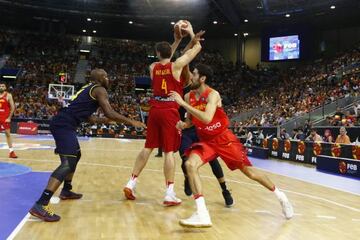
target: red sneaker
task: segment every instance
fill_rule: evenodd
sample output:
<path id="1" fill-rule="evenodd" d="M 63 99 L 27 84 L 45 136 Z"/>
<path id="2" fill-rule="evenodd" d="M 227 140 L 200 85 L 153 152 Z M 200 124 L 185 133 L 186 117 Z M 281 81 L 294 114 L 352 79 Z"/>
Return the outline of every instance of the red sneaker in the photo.
<path id="1" fill-rule="evenodd" d="M 18 158 L 18 156 L 14 153 L 16 152 L 12 151 L 9 153 L 9 158 Z"/>

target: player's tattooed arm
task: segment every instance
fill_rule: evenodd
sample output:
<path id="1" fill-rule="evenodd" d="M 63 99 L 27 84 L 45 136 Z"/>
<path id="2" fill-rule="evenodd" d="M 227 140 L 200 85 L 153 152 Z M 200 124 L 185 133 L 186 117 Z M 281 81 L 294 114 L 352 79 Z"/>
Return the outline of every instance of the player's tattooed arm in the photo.
<path id="1" fill-rule="evenodd" d="M 209 95 L 208 97 L 206 106 L 205 111 L 201 111 L 193 107 L 185 101 L 182 98 L 177 92 L 173 91 L 171 91 L 169 95 L 172 98 L 181 106 L 185 108 L 187 110 L 188 114 L 190 114 L 206 124 L 210 123 L 215 115 L 216 109 L 220 100 L 220 96 L 218 92 L 216 91 L 212 91 Z"/>
<path id="2" fill-rule="evenodd" d="M 146 125 L 143 123 L 126 117 L 114 111 L 109 102 L 109 99 L 108 94 L 105 88 L 101 87 L 96 87 L 92 92 L 94 97 L 95 97 L 103 111 L 105 116 L 109 119 L 110 119 L 116 122 L 124 123 L 132 125 L 135 127 L 139 127 L 146 128 Z"/>

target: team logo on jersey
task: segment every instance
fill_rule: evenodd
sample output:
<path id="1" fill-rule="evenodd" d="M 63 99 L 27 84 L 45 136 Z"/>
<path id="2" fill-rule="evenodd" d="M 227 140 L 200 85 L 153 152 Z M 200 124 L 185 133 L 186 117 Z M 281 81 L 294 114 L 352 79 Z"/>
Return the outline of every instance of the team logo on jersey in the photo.
<path id="1" fill-rule="evenodd" d="M 335 144 L 333 144 L 331 148 L 331 152 L 333 157 L 339 157 L 341 154 L 341 145 L 337 143 Z"/>
<path id="2" fill-rule="evenodd" d="M 289 141 L 288 139 L 284 141 L 284 148 L 285 152 L 288 152 L 286 153 L 290 152 L 291 148 L 291 144 L 290 139 Z"/>
<path id="3" fill-rule="evenodd" d="M 360 145 L 356 145 L 352 146 L 352 152 L 354 159 L 360 160 Z"/>
<path id="4" fill-rule="evenodd" d="M 277 138 L 273 138 L 272 144 L 272 148 L 273 150 L 277 150 L 279 146 L 278 139 Z"/>
<path id="5" fill-rule="evenodd" d="M 299 154 L 303 155 L 305 151 L 306 147 L 304 141 L 299 141 L 298 144 L 298 149 L 297 149 Z"/>
<path id="6" fill-rule="evenodd" d="M 314 143 L 313 144 L 313 154 L 316 156 L 320 155 L 322 151 L 322 147 L 321 143 L 317 142 L 316 142 Z"/>

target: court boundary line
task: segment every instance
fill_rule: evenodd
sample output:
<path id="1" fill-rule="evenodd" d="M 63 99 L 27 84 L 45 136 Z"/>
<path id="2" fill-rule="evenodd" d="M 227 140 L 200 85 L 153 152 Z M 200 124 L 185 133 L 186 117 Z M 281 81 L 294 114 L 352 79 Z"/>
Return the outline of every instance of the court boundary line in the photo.
<path id="1" fill-rule="evenodd" d="M 330 200 L 324 198 L 309 194 L 283 189 L 281 188 L 284 192 L 288 192 L 294 194 L 310 198 L 323 201 L 341 207 L 357 212 L 360 212 L 360 209 L 359 209 L 349 206 Z M 106 164 L 98 163 L 84 162 L 79 162 L 80 165 L 94 166 L 98 166 L 116 168 L 128 169 L 132 169 L 134 167 L 119 165 Z M 257 183 L 252 183 L 246 182 L 230 179 L 228 177 L 227 181 L 230 182 L 234 182 L 239 184 L 243 184 L 262 188 L 264 187 Z M 18 158 L 17 161 L 22 160 L 27 161 L 48 162 L 54 162 L 52 163 L 59 162 L 54 160 L 38 159 L 32 159 Z M 144 168 L 145 171 L 159 172 L 163 172 L 163 170 L 155 169 L 148 169 Z M 214 179 L 214 176 L 200 175 L 201 177 L 209 179 Z M 175 174 L 179 175 L 183 175 L 183 173 L 181 172 L 175 172 Z M 317 185 L 313 183 L 312 183 L 308 183 L 311 184 Z M 355 194 L 353 194 L 357 196 L 359 195 Z M 348 194 L 352 194 L 354 193 L 350 193 Z M 289 176 L 284 176 L 287 177 Z"/>
<path id="2" fill-rule="evenodd" d="M 16 227 L 7 238 L 7 240 L 13 240 L 20 231 L 25 224 L 27 222 L 31 215 L 29 214 L 31 213 L 27 213 L 25 216 Z"/>
<path id="3" fill-rule="evenodd" d="M 356 193 L 357 192 L 352 192 L 345 190 L 337 188 L 338 187 L 327 186 L 323 184 L 318 183 L 306 180 L 298 178 L 298 177 L 289 176 L 284 174 L 274 172 L 267 169 L 261 168 L 254 166 L 252 166 L 260 170 L 273 174 L 279 175 L 281 176 L 290 178 L 304 182 L 312 184 L 317 185 L 339 191 L 351 194 L 358 196 L 360 196 L 360 194 Z"/>
<path id="4" fill-rule="evenodd" d="M 355 208 L 347 205 L 338 203 L 324 198 L 309 194 L 292 191 L 291 190 L 281 189 L 282 191 L 287 192 L 309 198 L 314 199 L 320 200 L 325 202 L 330 203 L 339 207 L 342 207 L 356 212 L 360 212 L 360 209 Z M 14 239 L 31 216 L 28 212 L 27 214 L 22 220 L 16 227 L 7 239 L 10 240 Z M 96 163 L 84 162 L 78 162 L 82 165 L 93 166 L 97 166 L 115 168 L 128 169 L 132 169 L 132 167 L 128 166 L 117 165 L 107 164 Z M 263 188 L 264 187 L 257 183 L 250 183 L 231 179 L 227 179 L 228 182 L 232 182 L 246 185 L 255 186 L 259 188 Z M 54 163 L 59 162 L 55 160 L 41 159 L 36 159 L 18 158 L 17 161 L 21 160 L 25 161 L 48 162 Z M 144 168 L 145 171 L 158 172 L 163 172 L 162 170 L 156 169 L 148 169 Z M 214 179 L 214 176 L 200 175 L 201 177 L 209 179 Z M 183 173 L 179 172 L 174 173 L 178 175 L 183 175 Z M 316 185 L 316 184 L 309 182 L 307 183 Z M 283 177 L 288 177 L 287 175 Z M 42 171 L 37 171 L 40 172 Z"/>

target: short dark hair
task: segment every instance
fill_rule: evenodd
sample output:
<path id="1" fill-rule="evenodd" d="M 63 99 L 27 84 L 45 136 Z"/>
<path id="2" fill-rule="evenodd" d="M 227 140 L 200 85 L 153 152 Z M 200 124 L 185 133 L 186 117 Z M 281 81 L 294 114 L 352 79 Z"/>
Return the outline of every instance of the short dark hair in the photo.
<path id="1" fill-rule="evenodd" d="M 206 77 L 206 81 L 208 82 L 212 80 L 213 76 L 213 71 L 210 66 L 203 64 L 199 64 L 195 67 L 198 71 L 199 75 L 199 77 L 205 76 Z"/>
<path id="2" fill-rule="evenodd" d="M 160 42 L 156 43 L 155 48 L 156 51 L 159 52 L 161 58 L 165 59 L 166 58 L 170 58 L 171 56 L 172 51 L 171 46 L 169 43 L 164 41 L 165 42 Z"/>

